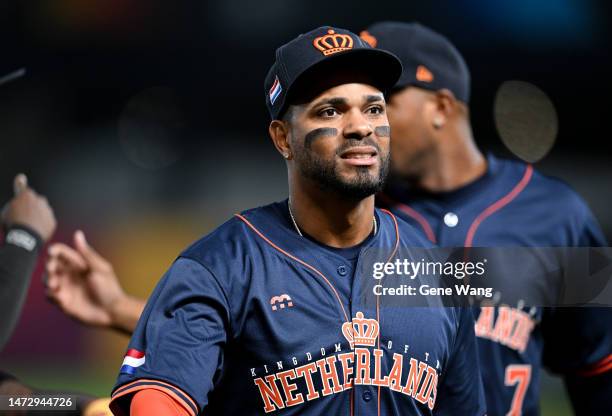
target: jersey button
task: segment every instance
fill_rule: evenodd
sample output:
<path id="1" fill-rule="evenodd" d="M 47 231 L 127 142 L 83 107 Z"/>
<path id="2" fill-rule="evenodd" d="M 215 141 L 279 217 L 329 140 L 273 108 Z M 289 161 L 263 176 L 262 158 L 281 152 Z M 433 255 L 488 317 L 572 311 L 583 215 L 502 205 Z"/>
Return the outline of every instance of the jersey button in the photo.
<path id="1" fill-rule="evenodd" d="M 372 393 L 369 391 L 365 391 L 364 393 L 363 391 L 362 397 L 364 401 L 369 402 L 372 398 Z"/>
<path id="2" fill-rule="evenodd" d="M 454 227 L 458 225 L 459 220 L 458 216 L 454 213 L 453 212 L 450 212 L 446 213 L 443 219 L 445 224 L 449 227 L 453 228 Z"/>
<path id="3" fill-rule="evenodd" d="M 337 271 L 340 276 L 344 276 L 346 275 L 348 271 L 346 266 L 342 265 L 340 265 L 337 269 Z"/>

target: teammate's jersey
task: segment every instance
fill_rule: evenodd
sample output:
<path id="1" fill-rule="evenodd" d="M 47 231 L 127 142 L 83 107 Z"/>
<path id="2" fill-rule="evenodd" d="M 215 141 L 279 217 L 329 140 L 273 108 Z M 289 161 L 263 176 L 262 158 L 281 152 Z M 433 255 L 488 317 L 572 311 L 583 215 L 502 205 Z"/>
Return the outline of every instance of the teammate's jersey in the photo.
<path id="1" fill-rule="evenodd" d="M 384 206 L 422 231 L 430 241 L 444 247 L 483 247 L 512 246 L 533 247 L 606 246 L 605 239 L 587 205 L 569 186 L 558 180 L 540 174 L 529 165 L 488 155 L 488 171 L 479 179 L 455 191 L 435 194 L 411 191 L 391 186 L 376 199 L 380 206 Z M 604 311 L 607 318 L 595 308 L 524 308 L 520 311 L 513 307 L 484 308 L 475 310 L 478 346 L 489 415 L 524 415 L 538 415 L 540 374 L 542 362 L 555 373 L 572 374 L 587 369 L 592 370 L 610 368 L 612 348 L 610 310 Z M 526 345 L 514 345 L 499 335 L 499 329 L 514 325 L 519 328 L 520 321 L 533 328 Z"/>
<path id="2" fill-rule="evenodd" d="M 159 283 L 149 300 L 133 336 L 113 394 L 112 409 L 116 415 L 128 414 L 131 397 L 137 391 L 148 388 L 164 391 L 180 403 L 192 414 L 221 415 L 301 414 L 308 415 L 484 415 L 484 398 L 479 374 L 472 312 L 467 308 L 398 308 L 365 306 L 359 293 L 359 257 L 356 266 L 342 256 L 298 235 L 291 224 L 286 201 L 247 211 L 235 217 L 184 251 Z M 386 211 L 376 209 L 378 232 L 363 244 L 362 251 L 373 246 L 395 252 L 395 247 L 423 247 L 431 245 L 415 229 Z"/>

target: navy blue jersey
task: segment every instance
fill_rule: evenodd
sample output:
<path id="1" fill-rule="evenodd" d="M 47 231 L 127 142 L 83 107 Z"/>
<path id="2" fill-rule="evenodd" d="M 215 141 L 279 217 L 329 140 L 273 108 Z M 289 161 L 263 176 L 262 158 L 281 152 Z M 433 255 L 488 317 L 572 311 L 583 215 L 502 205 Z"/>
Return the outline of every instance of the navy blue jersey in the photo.
<path id="1" fill-rule="evenodd" d="M 587 205 L 566 183 L 537 173 L 530 164 L 502 159 L 489 155 L 487 172 L 477 180 L 455 191 L 436 194 L 391 187 L 378 197 L 379 205 L 384 206 L 422 231 L 429 240 L 443 247 L 491 247 L 506 246 L 539 247 L 606 246 L 605 238 Z M 576 374 L 587 369 L 610 368 L 612 348 L 610 310 L 594 308 L 521 308 L 502 306 L 481 308 L 475 311 L 478 346 L 489 415 L 537 415 L 539 403 L 539 370 L 543 362 L 552 371 L 564 374 Z M 500 335 L 500 329 L 509 326 L 531 328 L 530 336 L 518 341 L 508 331 L 505 337 Z"/>
<path id="2" fill-rule="evenodd" d="M 468 308 L 398 308 L 365 306 L 358 287 L 359 256 L 355 264 L 345 256 L 297 234 L 290 221 L 286 201 L 243 212 L 185 250 L 162 279 L 149 300 L 131 340 L 113 395 L 111 407 L 116 416 L 128 414 L 131 396 L 140 389 L 153 388 L 170 394 L 192 414 L 221 415 L 301 414 L 312 415 L 484 415 L 484 399 L 478 366 L 473 315 Z M 387 249 L 392 255 L 398 247 L 423 247 L 431 244 L 408 224 L 397 220 L 390 212 L 376 209 L 378 232 L 361 247 Z"/>

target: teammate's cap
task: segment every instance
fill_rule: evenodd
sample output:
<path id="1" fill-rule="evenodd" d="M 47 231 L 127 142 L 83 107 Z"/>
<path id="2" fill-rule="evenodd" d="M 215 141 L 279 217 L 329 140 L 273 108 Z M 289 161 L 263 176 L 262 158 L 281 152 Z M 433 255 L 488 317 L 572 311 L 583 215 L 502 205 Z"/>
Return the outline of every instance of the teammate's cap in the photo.
<path id="1" fill-rule="evenodd" d="M 301 35 L 278 48 L 275 55 L 276 59 L 265 78 L 264 85 L 266 104 L 272 119 L 278 119 L 290 103 L 291 99 L 290 93 L 304 80 L 307 85 L 308 75 L 316 73 L 321 74 L 318 70 L 358 73 L 366 76 L 369 81 L 383 92 L 391 89 L 400 77 L 402 70 L 401 64 L 397 57 L 391 53 L 372 47 L 357 35 L 347 30 L 327 26 L 321 27 Z"/>
<path id="2" fill-rule="evenodd" d="M 373 46 L 392 52 L 401 60 L 403 67 L 403 73 L 395 87 L 400 88 L 411 85 L 434 91 L 445 88 L 453 92 L 456 98 L 468 104 L 470 95 L 470 77 L 469 70 L 462 56 L 449 40 L 440 34 L 418 23 L 388 22 L 375 23 L 359 35 Z"/>

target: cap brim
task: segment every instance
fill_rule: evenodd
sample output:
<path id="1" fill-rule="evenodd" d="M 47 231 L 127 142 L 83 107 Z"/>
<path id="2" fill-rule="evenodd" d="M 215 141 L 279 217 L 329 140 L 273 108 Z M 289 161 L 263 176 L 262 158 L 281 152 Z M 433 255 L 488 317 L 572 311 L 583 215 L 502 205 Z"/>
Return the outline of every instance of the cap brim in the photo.
<path id="1" fill-rule="evenodd" d="M 378 49 L 363 49 L 359 48 L 341 52 L 328 57 L 309 67 L 297 76 L 294 82 L 290 85 L 284 107 L 290 104 L 295 95 L 295 91 L 307 89 L 302 85 L 317 80 L 319 85 L 323 85 L 326 78 L 333 79 L 332 74 L 347 74 L 342 83 L 349 82 L 353 76 L 358 82 L 366 82 L 386 93 L 392 89 L 402 74 L 402 66 L 400 61 L 394 54 Z"/>

